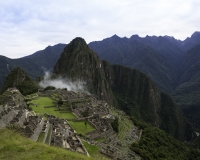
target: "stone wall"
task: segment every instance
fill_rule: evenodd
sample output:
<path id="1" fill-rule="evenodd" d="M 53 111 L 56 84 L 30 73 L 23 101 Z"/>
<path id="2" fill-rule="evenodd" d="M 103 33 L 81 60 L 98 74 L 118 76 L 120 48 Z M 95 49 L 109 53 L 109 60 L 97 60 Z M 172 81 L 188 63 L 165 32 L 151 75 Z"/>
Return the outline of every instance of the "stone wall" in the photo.
<path id="1" fill-rule="evenodd" d="M 14 110 L 10 110 L 8 113 L 7 110 L 2 110 L 0 114 L 0 129 L 6 127 L 6 125 L 10 124 L 10 123 L 17 114 L 18 112 Z"/>
<path id="2" fill-rule="evenodd" d="M 36 141 L 37 141 L 40 134 L 42 130 L 44 123 L 43 117 L 40 122 L 39 122 L 34 130 L 34 132 L 30 137 L 31 140 Z"/>

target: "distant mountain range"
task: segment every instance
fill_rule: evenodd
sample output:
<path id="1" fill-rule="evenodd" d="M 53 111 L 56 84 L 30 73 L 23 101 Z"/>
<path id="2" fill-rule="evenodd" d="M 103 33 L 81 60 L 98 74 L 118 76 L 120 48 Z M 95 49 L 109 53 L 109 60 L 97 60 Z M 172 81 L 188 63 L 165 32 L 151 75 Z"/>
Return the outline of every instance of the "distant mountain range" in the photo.
<path id="1" fill-rule="evenodd" d="M 146 122 L 162 129 L 176 138 L 180 140 L 190 140 L 196 138 L 196 135 L 191 126 L 184 118 L 181 111 L 170 96 L 160 91 L 152 80 L 146 75 L 135 69 L 133 69 L 119 65 L 112 65 L 108 62 L 100 59 L 96 53 L 88 47 L 84 39 L 80 38 L 74 38 L 64 49 L 53 70 L 52 71 L 54 75 L 52 76 L 55 81 L 57 76 L 58 79 L 68 77 L 73 82 L 77 82 L 84 86 L 86 85 L 90 93 L 99 99 L 107 101 L 110 105 L 125 111 L 129 116 L 141 121 Z M 37 87 L 33 81 L 26 75 L 24 71 L 19 68 L 16 68 L 10 72 L 6 78 L 2 88 L 2 92 L 11 87 L 17 87 L 24 95 L 36 92 L 37 91 Z"/>
<path id="2" fill-rule="evenodd" d="M 91 42 L 88 46 L 95 52 L 96 52 L 101 59 L 106 60 L 113 64 L 118 64 L 139 70 L 148 75 L 162 91 L 172 95 L 175 101 L 180 105 L 189 121 L 193 123 L 198 131 L 200 131 L 200 101 L 198 97 L 200 96 L 200 75 L 199 71 L 200 65 L 200 32 L 194 32 L 191 37 L 187 38 L 183 41 L 175 39 L 174 37 L 164 36 L 147 36 L 142 38 L 137 35 L 134 35 L 129 38 L 121 38 L 116 35 L 101 41 L 97 41 Z M 48 47 L 29 56 L 18 59 L 10 59 L 0 55 L 0 85 L 2 85 L 3 81 L 10 70 L 18 66 L 22 68 L 32 78 L 43 75 L 45 70 L 52 70 L 66 45 L 64 44 L 56 44 L 58 45 Z"/>
<path id="3" fill-rule="evenodd" d="M 200 72 L 199 74 L 200 65 L 199 67 L 200 61 L 200 32 L 194 32 L 191 37 L 187 38 L 183 41 L 177 40 L 173 37 L 165 36 L 147 36 L 143 38 L 139 37 L 138 35 L 134 35 L 129 38 L 121 38 L 116 35 L 105 39 L 101 41 L 96 41 L 89 44 L 90 48 L 94 50 L 101 58 L 110 62 L 113 64 L 120 64 L 129 67 L 137 69 L 148 75 L 156 84 L 161 90 L 167 93 L 172 95 L 175 101 L 180 105 L 184 112 L 186 117 L 193 123 L 198 131 L 200 131 L 200 102 L 199 98 L 200 94 Z"/>
<path id="4" fill-rule="evenodd" d="M 11 70 L 17 67 L 19 67 L 23 69 L 31 78 L 35 78 L 39 76 L 43 76 L 45 71 L 51 70 L 55 64 L 64 48 L 67 45 L 65 44 L 58 44 L 54 46 L 49 46 L 44 49 L 45 50 L 38 51 L 31 55 L 21 58 L 15 59 L 11 59 L 4 56 L 0 56 L 0 86 L 2 85 L 4 80 L 6 76 L 10 71 Z"/>

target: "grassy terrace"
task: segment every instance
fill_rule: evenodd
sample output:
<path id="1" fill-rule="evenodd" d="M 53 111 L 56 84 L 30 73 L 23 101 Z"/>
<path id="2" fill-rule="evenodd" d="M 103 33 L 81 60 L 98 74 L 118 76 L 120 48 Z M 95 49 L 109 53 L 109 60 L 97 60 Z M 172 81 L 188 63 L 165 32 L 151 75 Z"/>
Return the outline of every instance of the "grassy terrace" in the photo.
<path id="1" fill-rule="evenodd" d="M 85 121 L 77 122 L 69 121 L 69 123 L 74 130 L 79 134 L 85 135 L 85 134 L 94 130 L 95 130 L 95 128 L 91 126 L 87 121 L 85 126 Z"/>
<path id="2" fill-rule="evenodd" d="M 121 120 L 119 120 L 119 130 L 118 137 L 122 142 L 126 136 L 127 132 L 128 132 L 132 129 L 134 125 L 133 123 L 129 118 L 129 117 L 122 114 L 115 109 L 110 109 L 110 111 L 112 114 L 112 115 L 116 116 L 120 116 Z"/>
<path id="3" fill-rule="evenodd" d="M 52 99 L 48 97 L 38 97 L 40 98 L 31 101 L 32 105 L 31 103 L 30 107 L 33 108 L 31 109 L 37 113 L 43 114 L 45 113 L 56 116 L 56 117 L 70 119 L 74 119 L 76 118 L 75 115 L 70 112 L 66 113 L 61 113 L 58 111 L 54 111 L 59 109 L 57 108 L 56 108 L 55 104 L 54 104 Z M 51 106 L 51 108 L 43 108 L 46 106 Z M 37 107 L 34 105 L 33 104 L 37 104 Z"/>
<path id="4" fill-rule="evenodd" d="M 72 119 L 76 119 L 75 115 L 70 112 L 64 113 L 60 113 L 58 110 L 58 109 L 53 102 L 53 100 L 51 98 L 47 97 L 40 97 L 37 99 L 35 99 L 31 101 L 31 105 L 30 106 L 34 112 L 35 111 L 37 113 L 42 114 L 46 113 L 52 115 L 53 115 L 60 118 Z M 94 130 L 95 130 L 95 128 L 91 126 L 87 121 L 85 126 L 85 121 L 77 122 L 69 121 L 70 124 L 75 131 L 80 134 L 85 135 L 85 134 Z M 68 108 L 69 106 L 65 101 L 62 106 L 62 108 L 64 107 Z M 53 106 L 49 108 L 43 108 L 46 106 Z M 56 95 L 53 95 L 54 100 L 56 97 Z M 37 108 L 35 105 L 33 104 L 37 104 Z M 56 110 L 58 111 L 55 111 Z"/>
<path id="5" fill-rule="evenodd" d="M 103 155 L 99 153 L 100 148 L 94 145 L 88 144 L 87 142 L 83 141 L 83 143 L 84 145 L 91 157 L 95 157 L 95 159 L 102 160 L 111 160 L 107 157 L 106 157 Z"/>
<path id="6" fill-rule="evenodd" d="M 47 137 L 45 143 L 46 144 L 48 145 L 50 140 L 51 133 L 52 129 L 52 126 L 50 126 Z"/>
<path id="7" fill-rule="evenodd" d="M 69 160 L 73 159 L 74 160 L 88 160 L 93 158 L 90 158 L 75 152 L 71 152 L 67 150 L 61 148 L 51 147 L 47 145 L 39 143 L 34 142 L 28 139 L 23 137 L 14 131 L 13 131 L 6 128 L 0 130 L 0 159 L 7 160 L 37 160 Z"/>
<path id="8" fill-rule="evenodd" d="M 42 143 L 44 138 L 45 134 L 44 132 L 41 132 L 38 138 L 37 142 L 38 142 Z"/>

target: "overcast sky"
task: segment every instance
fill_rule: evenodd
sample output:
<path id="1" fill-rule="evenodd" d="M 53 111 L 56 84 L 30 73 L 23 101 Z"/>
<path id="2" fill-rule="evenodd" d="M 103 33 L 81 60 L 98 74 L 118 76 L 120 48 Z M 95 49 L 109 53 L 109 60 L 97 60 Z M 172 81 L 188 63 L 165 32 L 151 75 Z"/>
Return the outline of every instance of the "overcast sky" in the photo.
<path id="1" fill-rule="evenodd" d="M 0 55 L 4 55 L 11 58 L 16 58 L 26 56 L 44 48 L 49 45 L 54 45 L 58 43 L 68 43 L 76 37 L 81 37 L 85 39 L 87 43 L 94 41 L 101 40 L 116 34 L 121 37 L 129 37 L 132 35 L 137 34 L 142 37 L 149 35 L 157 35 L 155 36 L 164 35 L 173 36 L 178 39 L 184 40 L 186 37 L 190 37 L 193 32 L 200 30 L 200 0 L 0 0 Z"/>

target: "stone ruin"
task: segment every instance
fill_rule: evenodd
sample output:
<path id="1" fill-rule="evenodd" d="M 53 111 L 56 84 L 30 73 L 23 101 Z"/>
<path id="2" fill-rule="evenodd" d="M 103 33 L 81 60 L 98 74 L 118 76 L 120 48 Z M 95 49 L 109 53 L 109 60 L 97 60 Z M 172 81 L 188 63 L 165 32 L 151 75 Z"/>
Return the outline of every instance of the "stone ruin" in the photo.
<path id="1" fill-rule="evenodd" d="M 117 134 L 113 130 L 110 124 L 115 118 L 109 111 L 109 107 L 107 103 L 103 101 L 99 101 L 95 98 L 88 95 L 84 93 L 77 94 L 71 91 L 61 90 L 56 90 L 54 91 L 45 91 L 37 94 L 48 95 L 57 92 L 63 101 L 67 101 L 70 107 L 70 111 L 76 115 L 77 119 L 73 121 L 86 121 L 95 128 L 95 130 L 85 134 L 90 139 L 84 139 L 87 141 L 89 140 L 89 143 L 94 144 L 100 147 L 100 153 L 101 153 L 113 159 L 119 159 L 127 160 L 131 159 L 136 156 L 135 153 L 128 149 L 122 152 L 122 148 L 126 146 L 118 139 Z M 13 101 L 10 101 L 6 106 L 0 106 L 0 129 L 10 124 L 15 124 L 23 129 L 25 135 L 34 141 L 37 141 L 40 134 L 43 132 L 45 135 L 42 143 L 47 142 L 47 144 L 78 152 L 82 154 L 89 155 L 86 150 L 80 139 L 70 125 L 67 120 L 57 118 L 53 116 L 46 114 L 47 120 L 45 120 L 39 116 L 25 109 L 26 107 L 24 102 L 18 97 L 18 99 L 13 97 Z M 137 128 L 133 128 L 130 132 L 125 138 L 126 144 L 130 145 L 134 141 L 139 139 L 140 132 Z M 100 138 L 105 138 L 104 142 L 95 142 Z M 12 94 L 17 92 L 16 88 L 15 90 L 9 89 Z M 50 134 L 50 137 L 47 141 L 47 135 Z M 50 131 L 50 127 L 52 128 Z"/>
<path id="2" fill-rule="evenodd" d="M 134 152 L 127 148 L 133 143 L 133 142 L 139 140 L 140 130 L 137 129 L 137 127 L 132 128 L 126 136 L 123 143 L 119 140 L 117 135 L 113 130 L 110 124 L 115 118 L 111 113 L 110 113 L 108 104 L 106 102 L 97 100 L 96 98 L 86 95 L 88 94 L 82 93 L 78 93 L 78 94 L 71 91 L 57 90 L 57 94 L 61 97 L 63 101 L 67 101 L 71 108 L 71 112 L 78 118 L 75 120 L 71 120 L 74 121 L 86 121 L 95 128 L 95 130 L 86 134 L 86 138 L 81 136 L 81 138 L 86 140 L 88 143 L 97 145 L 101 148 L 100 153 L 101 153 L 113 159 L 126 160 L 133 159 L 133 157 L 137 157 L 137 156 Z M 62 143 L 62 138 L 58 136 L 54 139 L 55 141 L 57 137 L 57 143 L 54 143 L 54 145 L 59 145 L 63 147 Z M 106 139 L 102 142 L 95 141 L 101 138 L 102 138 Z M 125 116 L 124 112 L 119 114 L 121 114 Z M 125 150 L 122 148 L 126 147 L 127 149 Z M 72 145 L 74 144 L 76 143 L 72 143 Z"/>
<path id="3" fill-rule="evenodd" d="M 15 125 L 22 129 L 23 133 L 30 138 L 35 141 L 37 141 L 41 128 L 43 124 L 43 119 L 32 112 L 31 112 L 24 108 L 26 108 L 26 104 L 23 97 L 20 93 L 16 88 L 10 88 L 6 91 L 10 92 L 9 98 L 10 97 L 12 97 L 6 105 L 1 105 L 0 108 L 0 129 L 7 126 L 8 125 Z"/>
<path id="4" fill-rule="evenodd" d="M 65 120 L 53 117 L 54 116 L 49 116 L 48 119 L 49 123 L 52 124 L 52 129 L 51 140 L 50 145 L 61 147 L 66 149 L 78 152 L 82 154 L 88 155 L 87 151 L 81 141 L 77 136 L 75 132 L 70 125 L 67 120 Z"/>

